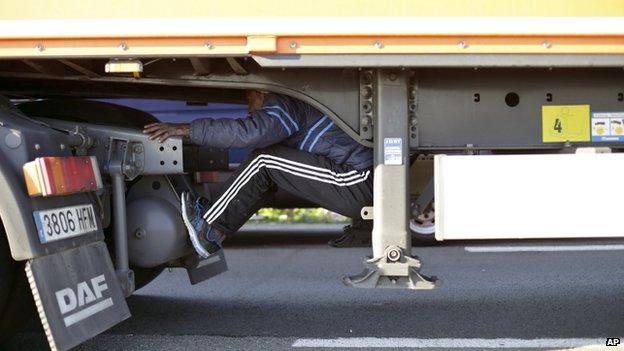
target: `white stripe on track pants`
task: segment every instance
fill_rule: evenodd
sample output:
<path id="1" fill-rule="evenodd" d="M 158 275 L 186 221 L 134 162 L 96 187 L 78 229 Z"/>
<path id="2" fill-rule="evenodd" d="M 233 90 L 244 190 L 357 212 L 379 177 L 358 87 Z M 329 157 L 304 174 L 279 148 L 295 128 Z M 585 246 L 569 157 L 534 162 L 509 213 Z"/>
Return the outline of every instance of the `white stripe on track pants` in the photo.
<path id="1" fill-rule="evenodd" d="M 343 215 L 355 218 L 359 217 L 361 208 L 372 205 L 373 183 L 371 170 L 356 170 L 348 165 L 339 165 L 328 158 L 281 145 L 274 145 L 253 152 L 249 157 L 225 183 L 214 197 L 214 201 L 204 215 L 204 219 L 226 235 L 233 234 L 255 213 L 276 190 L 280 189 Z"/>

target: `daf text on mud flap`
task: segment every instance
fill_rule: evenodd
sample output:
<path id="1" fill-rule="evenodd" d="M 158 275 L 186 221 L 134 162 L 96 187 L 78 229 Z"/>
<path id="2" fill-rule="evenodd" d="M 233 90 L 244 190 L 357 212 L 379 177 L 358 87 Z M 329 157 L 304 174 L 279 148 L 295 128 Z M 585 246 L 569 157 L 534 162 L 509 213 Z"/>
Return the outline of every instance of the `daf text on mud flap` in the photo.
<path id="1" fill-rule="evenodd" d="M 76 289 L 69 287 L 55 292 L 60 311 L 62 315 L 66 328 L 114 305 L 111 297 L 103 299 L 103 294 L 108 288 L 104 275 L 102 274 L 88 281 L 84 281 L 77 284 Z M 88 307 L 75 312 L 73 311 L 86 306 Z"/>

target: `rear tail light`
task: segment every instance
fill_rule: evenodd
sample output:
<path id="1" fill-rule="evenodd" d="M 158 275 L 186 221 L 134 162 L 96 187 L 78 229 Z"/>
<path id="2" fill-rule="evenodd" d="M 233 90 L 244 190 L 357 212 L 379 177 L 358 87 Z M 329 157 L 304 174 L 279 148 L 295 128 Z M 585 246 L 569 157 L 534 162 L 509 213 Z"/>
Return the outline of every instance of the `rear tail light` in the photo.
<path id="1" fill-rule="evenodd" d="M 94 191 L 102 188 L 102 181 L 96 158 L 92 156 L 80 156 L 78 157 L 39 157 L 23 166 L 24 174 L 28 192 L 31 197 L 38 196 L 44 196 L 65 195 L 74 193 Z"/>

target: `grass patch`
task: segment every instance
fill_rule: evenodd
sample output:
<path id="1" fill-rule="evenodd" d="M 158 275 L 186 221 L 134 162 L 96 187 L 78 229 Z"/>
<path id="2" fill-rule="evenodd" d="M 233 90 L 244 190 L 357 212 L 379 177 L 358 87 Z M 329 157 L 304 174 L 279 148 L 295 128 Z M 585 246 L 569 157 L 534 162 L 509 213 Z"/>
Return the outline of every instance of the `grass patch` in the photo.
<path id="1" fill-rule="evenodd" d="M 257 223 L 346 223 L 351 222 L 349 218 L 335 213 L 323 208 L 300 208 L 286 209 L 264 208 L 258 211 L 250 220 Z"/>

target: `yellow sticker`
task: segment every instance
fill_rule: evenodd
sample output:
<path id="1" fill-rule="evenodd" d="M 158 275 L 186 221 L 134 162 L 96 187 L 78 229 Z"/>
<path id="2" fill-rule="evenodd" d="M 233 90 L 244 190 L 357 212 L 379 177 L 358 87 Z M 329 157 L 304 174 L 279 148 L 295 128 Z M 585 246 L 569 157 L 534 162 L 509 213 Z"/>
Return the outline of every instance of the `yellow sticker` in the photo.
<path id="1" fill-rule="evenodd" d="M 544 143 L 551 142 L 583 142 L 590 141 L 590 105 L 550 105 L 548 106 L 542 106 L 542 139 Z"/>

